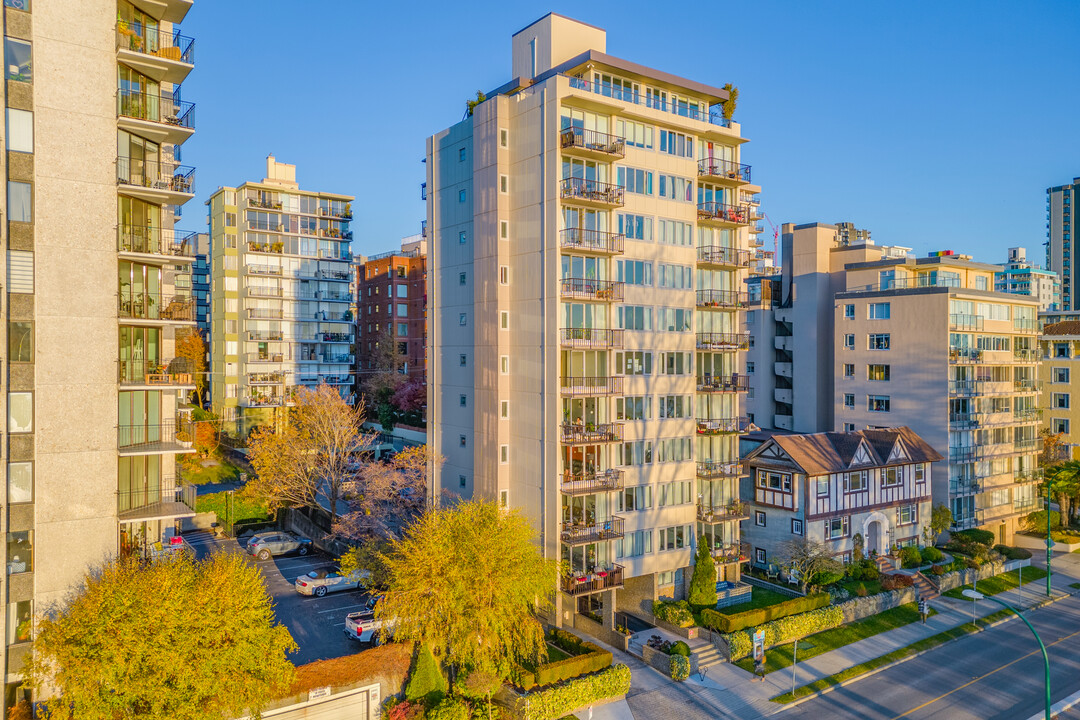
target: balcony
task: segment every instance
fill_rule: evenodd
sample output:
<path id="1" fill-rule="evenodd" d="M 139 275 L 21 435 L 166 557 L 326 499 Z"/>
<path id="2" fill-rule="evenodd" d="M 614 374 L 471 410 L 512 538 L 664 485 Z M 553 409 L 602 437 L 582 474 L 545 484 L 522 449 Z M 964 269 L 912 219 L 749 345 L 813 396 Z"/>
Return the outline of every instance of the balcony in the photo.
<path id="1" fill-rule="evenodd" d="M 283 385 L 285 381 L 285 371 L 273 371 L 271 372 L 249 373 L 247 376 L 247 384 L 251 386 L 264 385 Z"/>
<path id="2" fill-rule="evenodd" d="M 622 348 L 623 344 L 622 330 L 587 328 L 561 328 L 560 333 L 560 343 L 565 347 L 591 349 Z"/>
<path id="3" fill-rule="evenodd" d="M 696 306 L 700 308 L 728 309 L 733 310 L 747 307 L 749 303 L 748 294 L 744 292 L 725 290 L 696 290 Z"/>
<path id="4" fill-rule="evenodd" d="M 564 250 L 579 252 L 603 254 L 623 254 L 625 236 L 620 233 L 573 227 L 560 231 L 560 247 Z"/>
<path id="5" fill-rule="evenodd" d="M 699 461 L 696 465 L 696 474 L 698 478 L 706 479 L 721 478 L 736 478 L 742 475 L 742 467 L 741 463 L 735 462 L 723 462 L 722 461 Z"/>
<path id="6" fill-rule="evenodd" d="M 952 364 L 975 364 L 983 362 L 983 351 L 975 348 L 950 348 L 949 353 L 949 362 Z"/>
<path id="7" fill-rule="evenodd" d="M 560 282 L 560 296 L 565 299 L 595 300 L 605 302 L 622 301 L 624 294 L 624 283 L 615 281 L 608 281 L 583 278 L 563 278 Z"/>
<path id="8" fill-rule="evenodd" d="M 123 425 L 118 426 L 118 451 L 121 456 L 179 453 L 193 452 L 193 428 L 190 422 L 165 421 L 159 424 Z"/>
<path id="9" fill-rule="evenodd" d="M 959 314 L 949 314 L 949 326 L 951 330 L 972 331 L 981 331 L 984 327 L 984 319 L 981 315 Z"/>
<path id="10" fill-rule="evenodd" d="M 251 341 L 268 342 L 283 341 L 284 337 L 282 331 L 247 331 L 247 340 Z"/>
<path id="11" fill-rule="evenodd" d="M 142 159 L 119 156 L 117 160 L 117 182 L 121 192 L 157 204 L 182 205 L 194 196 L 194 168 L 154 159 Z"/>
<path id="12" fill-rule="evenodd" d="M 281 363 L 285 362 L 285 357 L 284 353 L 246 353 L 246 362 L 251 363 Z"/>
<path id="13" fill-rule="evenodd" d="M 196 486 L 179 482 L 172 476 L 160 478 L 156 483 L 157 487 L 145 487 L 117 492 L 118 504 L 118 518 L 121 522 L 142 521 L 191 517 L 195 516 Z"/>
<path id="14" fill-rule="evenodd" d="M 255 319 L 280 320 L 284 319 L 284 314 L 282 309 L 259 308 L 248 308 L 248 319 Z"/>
<path id="15" fill-rule="evenodd" d="M 117 228 L 118 252 L 123 255 L 132 255 L 130 259 L 145 263 L 149 262 L 159 264 L 191 263 L 195 260 L 197 232 L 120 224 Z"/>
<path id="16" fill-rule="evenodd" d="M 567 445 L 598 444 L 622 442 L 622 423 L 607 423 L 601 424 L 564 422 L 560 427 L 560 443 Z"/>
<path id="17" fill-rule="evenodd" d="M 249 275 L 282 277 L 283 273 L 282 266 L 259 264 L 247 264 L 244 271 Z"/>
<path id="18" fill-rule="evenodd" d="M 720 246 L 703 246 L 697 248 L 697 264 L 702 265 L 711 265 L 721 267 L 750 267 L 752 258 L 750 251 Z"/>
<path id="19" fill-rule="evenodd" d="M 331 332 L 333 333 L 320 333 L 316 335 L 312 342 L 335 343 L 352 343 L 354 340 L 354 335 L 351 333 Z"/>
<path id="20" fill-rule="evenodd" d="M 728 226 L 744 225 L 749 223 L 749 211 L 747 205 L 731 205 L 719 202 L 698 203 L 698 218 L 699 222 L 705 222 Z"/>
<path id="21" fill-rule="evenodd" d="M 571 151 L 571 154 L 577 154 L 600 159 L 622 159 L 625 155 L 625 142 L 623 138 L 609 134 L 577 127 L 572 127 L 561 130 L 560 137 L 561 149 Z"/>
<path id="22" fill-rule="evenodd" d="M 156 388 L 160 387 L 189 388 L 194 389 L 195 383 L 191 360 L 187 358 L 176 358 L 169 360 L 119 360 L 119 384 L 123 387 L 139 386 Z"/>
<path id="23" fill-rule="evenodd" d="M 194 133 L 194 104 L 173 99 L 171 95 L 143 93 L 139 91 L 120 89 L 117 96 L 118 127 L 159 143 L 181 144 Z"/>
<path id="24" fill-rule="evenodd" d="M 748 392 L 749 388 L 749 377 L 746 375 L 733 374 L 729 375 L 706 375 L 697 379 L 697 392 L 720 393 Z"/>
<path id="25" fill-rule="evenodd" d="M 117 59 L 157 82 L 165 82 L 175 84 L 181 83 L 194 67 L 194 39 L 180 34 L 146 26 L 141 23 L 121 20 L 117 25 Z"/>
<path id="26" fill-rule="evenodd" d="M 1039 381 L 1035 379 L 1016 379 L 1013 384 L 1016 392 L 1026 393 L 1037 392 L 1039 388 Z"/>
<path id="27" fill-rule="evenodd" d="M 599 208 L 613 208 L 623 206 L 625 202 L 624 187 L 619 185 L 582 178 L 565 178 L 559 184 L 560 198 L 566 201 Z"/>
<path id="28" fill-rule="evenodd" d="M 715 561 L 726 564 L 730 563 L 745 562 L 750 558 L 747 549 L 740 545 L 732 544 L 725 544 L 710 549 L 710 555 Z M 745 589 L 736 594 L 749 596 L 752 591 L 751 586 L 745 584 Z"/>
<path id="29" fill-rule="evenodd" d="M 712 105 L 707 112 L 684 101 L 669 101 L 656 96 L 609 83 L 591 81 L 585 78 L 562 75 L 567 78 L 571 89 L 593 93 L 619 101 L 643 106 L 708 123 L 721 127 L 730 128 L 733 122 L 720 113 L 720 104 Z"/>
<path id="30" fill-rule="evenodd" d="M 745 350 L 749 348 L 749 333 L 697 333 L 696 338 L 696 348 L 700 350 L 734 351 Z"/>
<path id="31" fill-rule="evenodd" d="M 716 524 L 726 522 L 745 520 L 749 518 L 749 512 L 746 505 L 741 502 L 735 501 L 726 505 L 710 506 L 702 504 L 697 504 L 697 519 L 701 522 L 708 524 Z"/>
<path id="32" fill-rule="evenodd" d="M 1019 348 L 1013 350 L 1014 359 L 1023 363 L 1036 363 L 1039 359 L 1039 350 L 1024 348 Z"/>
<path id="33" fill-rule="evenodd" d="M 577 575 L 573 574 L 561 577 L 561 591 L 573 596 L 580 596 L 611 589 L 623 588 L 623 567 L 614 563 L 610 568 L 597 570 L 593 572 Z"/>
<path id="34" fill-rule="evenodd" d="M 163 324 L 167 322 L 192 323 L 196 320 L 195 312 L 196 304 L 192 297 L 184 295 L 165 295 L 145 292 L 141 293 L 122 290 L 118 295 L 118 318 L 122 321 L 129 320 L 136 321 L 130 324 Z"/>
<path id="35" fill-rule="evenodd" d="M 747 184 L 751 183 L 751 166 L 732 161 L 715 158 L 705 158 L 698 161 L 698 177 L 702 179 L 708 179 L 726 181 L 736 185 Z"/>
<path id="36" fill-rule="evenodd" d="M 248 297 L 265 298 L 283 298 L 284 295 L 282 287 L 277 287 L 253 285 L 247 285 L 244 289 L 244 295 Z"/>
<path id="37" fill-rule="evenodd" d="M 607 521 L 584 520 L 568 522 L 564 522 L 560 535 L 563 543 L 570 545 L 577 545 L 619 538 L 623 536 L 623 519 L 619 517 L 613 517 Z"/>
<path id="38" fill-rule="evenodd" d="M 605 396 L 623 393 L 623 377 L 619 376 L 598 377 L 576 376 L 561 376 L 560 381 L 560 391 L 563 395 L 576 396 Z"/>
<path id="39" fill-rule="evenodd" d="M 743 416 L 717 419 L 697 419 L 697 434 L 711 436 L 746 432 L 750 425 L 749 417 Z"/>
<path id="40" fill-rule="evenodd" d="M 623 488 L 623 471 L 615 469 L 609 469 L 604 471 L 575 474 L 568 472 L 563 473 L 559 488 L 562 493 L 569 495 L 582 495 L 618 491 Z"/>

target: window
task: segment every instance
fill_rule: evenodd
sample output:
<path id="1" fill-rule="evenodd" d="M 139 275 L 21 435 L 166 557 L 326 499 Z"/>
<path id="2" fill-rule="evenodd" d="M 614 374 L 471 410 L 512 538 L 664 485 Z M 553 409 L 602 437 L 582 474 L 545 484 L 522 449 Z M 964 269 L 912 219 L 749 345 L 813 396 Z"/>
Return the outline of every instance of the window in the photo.
<path id="1" fill-rule="evenodd" d="M 508 175 L 500 175 L 500 193 L 504 194 L 508 193 Z"/>
<path id="2" fill-rule="evenodd" d="M 29 392 L 9 392 L 9 416 L 8 427 L 9 433 L 28 433 L 33 432 L 33 394 Z"/>
<path id="3" fill-rule="evenodd" d="M 504 330 L 508 329 L 508 311 L 500 311 L 500 327 Z"/>
<path id="4" fill-rule="evenodd" d="M 915 523 L 917 520 L 917 505 L 910 504 L 901 506 L 897 510 L 897 525 L 906 525 Z"/>
<path id="5" fill-rule="evenodd" d="M 755 370 L 755 362 L 746 362 L 746 370 L 747 374 L 754 374 Z"/>
<path id="6" fill-rule="evenodd" d="M 467 283 L 467 273 L 463 272 L 459 272 L 459 285 L 464 287 Z"/>
<path id="7" fill-rule="evenodd" d="M 652 396 L 647 396 L 625 397 L 616 398 L 616 402 L 615 419 L 628 421 L 639 420 L 646 420 L 652 418 L 651 406 Z M 661 417 L 664 417 L 663 413 L 664 403 L 662 397 L 660 401 L 661 413 Z"/>
<path id="8" fill-rule="evenodd" d="M 844 317 L 848 319 L 853 319 L 855 315 L 855 308 L 854 304 L 846 304 L 844 307 Z"/>
<path id="9" fill-rule="evenodd" d="M 33 362 L 33 323 L 28 321 L 24 322 L 9 321 L 8 355 L 9 362 Z"/>
<path id="10" fill-rule="evenodd" d="M 6 641 L 8 645 L 17 645 L 33 641 L 32 600 L 25 600 L 8 603 L 7 632 Z"/>
<path id="11" fill-rule="evenodd" d="M 758 469 L 758 481 L 757 485 L 762 488 L 789 493 L 792 491 L 792 476 L 788 473 L 781 473 L 762 469 Z"/>
<path id="12" fill-rule="evenodd" d="M 843 364 L 843 373 L 845 377 L 854 377 L 855 372 L 854 371 L 854 364 Z"/>
<path id="13" fill-rule="evenodd" d="M 653 195 L 653 173 L 649 171 L 628 167 L 620 166 L 616 168 L 616 181 L 618 185 L 622 185 L 627 193 Z"/>
<path id="14" fill-rule="evenodd" d="M 504 400 L 500 402 L 500 417 L 504 419 L 508 419 L 508 401 Z"/>
<path id="15" fill-rule="evenodd" d="M 914 477 L 916 482 L 925 482 L 925 464 L 919 463 L 914 465 Z"/>
<path id="16" fill-rule="evenodd" d="M 673 132 L 662 129 L 660 131 L 660 152 L 665 153 L 679 157 L 693 158 L 694 154 L 694 138 L 683 133 Z"/>
<path id="17" fill-rule="evenodd" d="M 507 445 L 500 445 L 500 464 L 507 464 L 508 460 L 509 446 Z"/>
<path id="18" fill-rule="evenodd" d="M 891 373 L 891 366 L 887 364 L 871 364 L 867 366 L 867 379 L 870 381 L 889 381 Z"/>
<path id="19" fill-rule="evenodd" d="M 815 479 L 816 491 L 816 495 L 820 497 L 829 495 L 830 480 L 829 476 L 820 476 Z"/>
<path id="20" fill-rule="evenodd" d="M 506 489 L 501 489 L 500 492 L 500 496 L 499 507 L 502 509 L 509 509 L 509 504 L 508 495 L 509 491 Z"/>
<path id="21" fill-rule="evenodd" d="M 28 183 L 8 181 L 8 206 L 9 220 L 19 222 L 33 222 L 32 205 L 32 186 Z"/>
<path id="22" fill-rule="evenodd" d="M 508 239 L 508 221 L 500 221 L 500 239 Z"/>
<path id="23" fill-rule="evenodd" d="M 1070 377 L 1069 368 L 1063 368 L 1055 367 L 1052 371 L 1055 384 L 1056 383 L 1068 383 Z"/>
<path id="24" fill-rule="evenodd" d="M 1058 434 L 1063 433 L 1069 433 L 1070 424 L 1068 419 L 1055 418 L 1052 422 L 1053 432 Z"/>
<path id="25" fill-rule="evenodd" d="M 459 435 L 459 446 L 463 448 L 467 446 L 467 439 L 466 435 Z"/>
<path id="26" fill-rule="evenodd" d="M 408 334 L 408 323 L 397 323 L 397 335 L 400 337 L 406 337 Z M 404 306 L 398 306 L 401 307 L 406 307 Z"/>
<path id="27" fill-rule="evenodd" d="M 844 334 L 844 345 L 845 349 L 854 349 L 854 334 Z"/>
<path id="28" fill-rule="evenodd" d="M 508 266 L 500 266 L 499 271 L 499 281 L 501 285 L 509 285 L 509 270 Z"/>
<path id="29" fill-rule="evenodd" d="M 464 367 L 468 366 L 467 365 L 467 355 L 465 354 L 460 354 L 459 357 L 459 366 Z"/>
<path id="30" fill-rule="evenodd" d="M 17 82 L 33 82 L 32 69 L 30 65 L 30 44 L 24 40 L 17 40 L 13 38 L 3 38 L 3 52 L 4 64 L 8 69 L 8 79 Z"/>
<path id="31" fill-rule="evenodd" d="M 459 191 L 459 203 L 465 203 L 467 195 L 466 194 L 466 190 L 462 189 L 460 190 Z"/>
<path id="32" fill-rule="evenodd" d="M 617 309 L 617 327 L 622 329 L 633 330 L 652 330 L 653 308 L 642 306 L 619 306 Z"/>
<path id="33" fill-rule="evenodd" d="M 627 352 L 616 352 L 615 357 L 615 372 L 620 374 L 629 375 L 652 375 L 652 353 L 640 351 L 629 351 Z"/>
<path id="34" fill-rule="evenodd" d="M 459 313 L 459 326 L 467 326 L 467 313 Z"/>
<path id="35" fill-rule="evenodd" d="M 755 525 L 761 527 L 766 527 L 766 513 L 763 511 L 755 511 Z"/>
<path id="36" fill-rule="evenodd" d="M 891 406 L 890 396 L 872 395 L 868 395 L 868 411 L 873 412 L 890 412 Z"/>
<path id="37" fill-rule="evenodd" d="M 626 487 L 619 496 L 619 511 L 637 511 L 651 508 L 653 503 L 652 498 L 652 486 L 646 485 L 641 486 L 631 487 Z"/>
<path id="38" fill-rule="evenodd" d="M 633 532 L 629 532 L 622 538 L 616 539 L 616 558 L 631 557 L 647 554 L 651 554 L 653 550 L 652 544 L 653 536 L 652 530 L 641 530 Z"/>
<path id="39" fill-rule="evenodd" d="M 459 404 L 462 408 L 467 406 L 467 397 L 465 394 L 461 394 L 460 396 L 459 394 Z"/>
<path id="40" fill-rule="evenodd" d="M 662 288 L 683 289 L 690 289 L 692 286 L 692 278 L 693 270 L 690 266 L 661 263 L 657 265 L 658 275 L 658 287 Z"/>
<path id="41" fill-rule="evenodd" d="M 843 483 L 844 492 L 860 492 L 868 490 L 868 470 L 862 470 L 846 473 L 844 474 Z"/>
<path id="42" fill-rule="evenodd" d="M 690 546 L 692 534 L 692 525 L 680 525 L 675 527 L 662 528 L 658 531 L 659 539 L 659 545 L 658 550 L 661 552 L 679 549 Z"/>
<path id="43" fill-rule="evenodd" d="M 465 244 L 466 242 L 466 235 L 465 231 L 460 231 L 459 234 L 459 244 Z"/>
<path id="44" fill-rule="evenodd" d="M 692 180 L 683 177 L 661 173 L 659 176 L 659 196 L 665 198 L 685 202 L 694 202 L 694 197 L 693 189 L 694 185 Z"/>
<path id="45" fill-rule="evenodd" d="M 509 356 L 504 355 L 500 357 L 500 373 L 505 375 L 509 373 Z"/>
<path id="46" fill-rule="evenodd" d="M 459 475 L 459 487 L 464 488 L 466 487 L 466 484 L 467 480 L 465 475 Z"/>
<path id="47" fill-rule="evenodd" d="M 984 291 L 988 289 L 987 278 L 984 276 L 975 276 L 975 289 Z"/>
<path id="48" fill-rule="evenodd" d="M 870 303 L 868 306 L 868 319 L 890 319 L 890 302 L 885 302 L 883 303 Z"/>
<path id="49" fill-rule="evenodd" d="M 850 516 L 834 518 L 825 521 L 825 537 L 829 540 L 847 537 L 849 534 L 850 520 Z"/>
<path id="50" fill-rule="evenodd" d="M 652 263 L 645 261 L 618 260 L 616 264 L 617 275 L 616 280 L 631 285 L 652 286 Z"/>
<path id="51" fill-rule="evenodd" d="M 467 156 L 467 152 L 465 147 L 461 147 L 459 150 L 459 162 L 464 162 Z"/>
<path id="52" fill-rule="evenodd" d="M 847 408 L 855 408 L 855 398 L 854 394 L 848 393 L 844 393 L 844 406 Z"/>
<path id="53" fill-rule="evenodd" d="M 10 293 L 33 294 L 34 290 L 34 254 L 29 251 L 8 250 L 8 268 L 7 273 L 8 289 Z"/>
<path id="54" fill-rule="evenodd" d="M 1052 407 L 1058 409 L 1068 409 L 1070 406 L 1070 393 L 1052 393 Z"/>
<path id="55" fill-rule="evenodd" d="M 888 350 L 890 347 L 890 333 L 881 333 L 879 334 L 868 334 L 868 349 L 873 350 Z"/>
<path id="56" fill-rule="evenodd" d="M 766 561 L 766 551 L 762 548 L 755 548 L 755 562 L 763 565 Z"/>
<path id="57" fill-rule="evenodd" d="M 882 468 L 881 473 L 881 486 L 884 488 L 899 486 L 903 484 L 903 477 L 898 467 L 893 466 Z"/>
<path id="58" fill-rule="evenodd" d="M 395 285 L 395 294 L 397 298 L 408 298 L 408 286 L 403 284 Z M 403 277 L 403 275 L 399 275 L 399 277 Z"/>
<path id="59" fill-rule="evenodd" d="M 1059 358 L 1069 358 L 1068 343 L 1055 343 L 1054 348 L 1054 357 Z"/>
<path id="60" fill-rule="evenodd" d="M 508 147 L 508 129 L 500 129 L 500 146 L 504 148 Z"/>
<path id="61" fill-rule="evenodd" d="M 404 303 L 398 303 L 395 310 L 398 317 L 408 317 L 408 305 Z"/>
<path id="62" fill-rule="evenodd" d="M 658 239 L 660 243 L 664 244 L 688 247 L 693 246 L 694 242 L 693 231 L 693 224 L 673 220 L 659 219 L 659 235 Z"/>
<path id="63" fill-rule="evenodd" d="M 855 425 L 852 423 L 843 423 L 843 432 L 853 432 L 855 429 Z M 854 407 L 854 396 L 851 396 L 852 400 L 850 407 Z"/>
<path id="64" fill-rule="evenodd" d="M 617 446 L 617 464 L 621 466 L 644 465 L 652 464 L 653 460 L 653 450 L 651 441 L 634 441 L 622 443 Z"/>
<path id="65" fill-rule="evenodd" d="M 653 238 L 653 218 L 645 216 L 629 214 L 618 214 L 618 231 L 628 239 L 646 242 L 652 242 Z"/>
<path id="66" fill-rule="evenodd" d="M 7 149 L 11 151 L 32 153 L 34 149 L 33 126 L 33 113 L 28 111 L 7 108 Z"/>
<path id="67" fill-rule="evenodd" d="M 31 3 L 30 0 L 4 0 L 3 5 L 6 7 L 29 12 Z"/>
<path id="68" fill-rule="evenodd" d="M 33 571 L 33 531 L 23 531 L 21 532 L 8 532 L 7 539 L 8 575 Z"/>
<path id="69" fill-rule="evenodd" d="M 8 504 L 16 504 L 33 502 L 33 468 L 31 462 L 10 462 L 8 466 Z"/>
<path id="70" fill-rule="evenodd" d="M 665 507 L 689 504 L 695 502 L 695 497 L 692 491 L 692 485 L 690 481 L 676 481 L 659 484 L 659 507 Z"/>
<path id="71" fill-rule="evenodd" d="M 803 535 L 803 525 L 802 520 L 793 518 L 791 521 L 791 530 L 792 534 L 797 535 Z"/>

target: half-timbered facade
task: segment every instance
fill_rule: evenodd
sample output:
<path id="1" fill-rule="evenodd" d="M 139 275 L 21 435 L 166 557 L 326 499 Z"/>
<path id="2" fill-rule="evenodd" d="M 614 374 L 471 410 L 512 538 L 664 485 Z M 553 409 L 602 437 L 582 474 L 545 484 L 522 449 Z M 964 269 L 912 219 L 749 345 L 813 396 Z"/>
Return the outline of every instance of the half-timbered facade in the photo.
<path id="1" fill-rule="evenodd" d="M 893 545 L 918 544 L 931 510 L 931 464 L 944 458 L 907 426 L 888 429 L 773 436 L 743 459 L 750 478 L 743 499 L 748 505 L 749 520 L 743 524 L 743 537 L 754 563 L 772 562 L 782 557 L 785 542 L 805 538 L 824 543 L 837 558 L 847 562 L 857 541 L 867 551 L 887 552 Z"/>

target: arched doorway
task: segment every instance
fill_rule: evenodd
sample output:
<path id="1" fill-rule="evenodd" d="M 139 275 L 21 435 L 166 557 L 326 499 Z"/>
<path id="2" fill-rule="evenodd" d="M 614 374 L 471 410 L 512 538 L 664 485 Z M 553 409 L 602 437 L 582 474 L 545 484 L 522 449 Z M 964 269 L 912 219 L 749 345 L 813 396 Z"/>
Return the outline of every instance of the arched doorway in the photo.
<path id="1" fill-rule="evenodd" d="M 874 511 L 868 515 L 864 521 L 863 532 L 865 540 L 865 551 L 868 556 L 873 551 L 882 556 L 888 553 L 890 546 L 890 528 L 888 518 L 880 512 Z"/>
<path id="2" fill-rule="evenodd" d="M 882 531 L 880 522 L 876 520 L 868 523 L 866 538 L 867 553 L 873 553 L 882 554 L 881 543 L 881 533 Z"/>

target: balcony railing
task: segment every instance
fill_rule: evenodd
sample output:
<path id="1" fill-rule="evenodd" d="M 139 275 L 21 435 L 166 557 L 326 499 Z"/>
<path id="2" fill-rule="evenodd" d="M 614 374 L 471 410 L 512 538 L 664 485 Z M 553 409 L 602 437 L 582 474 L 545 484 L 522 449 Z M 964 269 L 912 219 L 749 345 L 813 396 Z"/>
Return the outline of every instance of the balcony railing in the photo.
<path id="1" fill-rule="evenodd" d="M 722 563 L 729 563 L 742 562 L 747 560 L 749 555 L 745 548 L 739 545 L 733 544 L 728 544 L 715 547 L 710 549 L 710 554 L 713 559 Z"/>
<path id="2" fill-rule="evenodd" d="M 156 487 L 148 487 L 136 488 L 118 492 L 118 514 L 123 515 L 128 513 L 141 515 L 154 509 L 168 510 L 170 505 L 183 505 L 194 513 L 196 492 L 195 486 L 180 482 L 173 476 L 159 478 Z"/>
<path id="3" fill-rule="evenodd" d="M 284 336 L 282 331 L 249 331 L 247 334 L 247 339 L 251 341 L 283 341 Z"/>
<path id="4" fill-rule="evenodd" d="M 728 351 L 745 350 L 749 348 L 749 333 L 697 333 L 696 338 L 696 349 Z"/>
<path id="5" fill-rule="evenodd" d="M 195 309 L 196 305 L 192 297 L 179 295 L 165 295 L 145 292 L 141 293 L 122 290 L 118 295 L 118 314 L 119 318 L 190 322 L 195 320 Z"/>
<path id="6" fill-rule="evenodd" d="M 1025 438 L 1023 437 L 1018 439 L 1014 439 L 1014 449 L 1017 451 L 1024 451 L 1041 449 L 1042 445 L 1042 439 L 1039 437 L 1031 437 Z"/>
<path id="7" fill-rule="evenodd" d="M 598 377 L 578 376 L 562 376 L 560 380 L 560 389 L 562 394 L 580 396 L 599 396 L 623 393 L 623 377 L 619 376 Z"/>
<path id="8" fill-rule="evenodd" d="M 735 501 L 728 504 L 715 506 L 702 504 L 697 504 L 697 519 L 703 523 L 712 524 L 746 519 L 750 516 L 747 507 L 743 502 Z"/>
<path id="9" fill-rule="evenodd" d="M 621 254 L 624 250 L 624 235 L 620 233 L 574 227 L 565 229 L 560 232 L 560 244 L 563 249 L 587 252 Z"/>
<path id="10" fill-rule="evenodd" d="M 274 287 L 253 285 L 249 285 L 246 289 L 247 295 L 252 297 L 283 298 L 283 289 L 280 287 Z"/>
<path id="11" fill-rule="evenodd" d="M 591 423 L 580 424 L 572 422 L 564 422 L 561 426 L 561 442 L 568 445 L 609 443 L 620 442 L 622 438 L 622 425 L 618 423 L 595 424 Z"/>
<path id="12" fill-rule="evenodd" d="M 979 363 L 983 361 L 983 351 L 975 348 L 950 348 L 949 353 L 949 362 L 955 364 L 966 364 Z"/>
<path id="13" fill-rule="evenodd" d="M 598 569 L 593 572 L 563 576 L 561 584 L 563 592 L 576 596 L 611 589 L 623 587 L 623 566 L 613 564 L 609 569 Z"/>
<path id="14" fill-rule="evenodd" d="M 587 328 L 561 328 L 560 333 L 560 340 L 563 345 L 580 348 L 621 348 L 623 343 L 622 330 Z"/>
<path id="15" fill-rule="evenodd" d="M 748 428 L 750 424 L 749 417 L 743 416 L 734 417 L 715 419 L 697 419 L 697 433 L 703 435 L 716 435 L 745 432 Z"/>
<path id="16" fill-rule="evenodd" d="M 174 419 L 157 424 L 123 425 L 118 426 L 118 447 L 122 449 L 144 449 L 151 450 L 173 446 L 188 448 L 192 447 L 192 425 L 187 422 L 177 423 Z"/>
<path id="17" fill-rule="evenodd" d="M 561 130 L 560 137 L 561 148 L 576 148 L 605 154 L 618 158 L 623 158 L 625 154 L 625 141 L 622 137 L 583 128 L 573 127 Z"/>
<path id="18" fill-rule="evenodd" d="M 698 220 L 711 220 L 737 224 L 749 224 L 749 211 L 747 205 L 732 205 L 714 201 L 698 203 Z"/>
<path id="19" fill-rule="evenodd" d="M 981 315 L 961 314 L 949 314 L 949 321 L 950 329 L 958 330 L 977 331 L 983 330 L 984 324 L 984 319 Z"/>
<path id="20" fill-rule="evenodd" d="M 1038 380 L 1034 379 L 1016 379 L 1014 382 L 1014 389 L 1019 392 L 1034 392 L 1038 390 Z"/>
<path id="21" fill-rule="evenodd" d="M 644 106 L 724 127 L 730 127 L 732 120 L 722 117 L 719 104 L 710 107 L 708 111 L 704 111 L 697 107 L 684 102 L 672 101 L 628 87 L 615 86 L 610 83 L 595 82 L 579 77 L 566 76 L 572 89 L 579 89 L 626 102 Z"/>
<path id="22" fill-rule="evenodd" d="M 750 251 L 721 246 L 703 246 L 697 248 L 697 263 L 704 264 L 738 267 L 749 267 L 752 259 Z"/>
<path id="23" fill-rule="evenodd" d="M 609 469 L 603 471 L 578 474 L 566 472 L 562 475 L 562 481 L 560 485 L 560 492 L 571 495 L 580 495 L 622 490 L 623 484 L 623 471 L 615 469 Z"/>
<path id="24" fill-rule="evenodd" d="M 194 194 L 194 168 L 154 159 L 142 159 L 119 156 L 117 160 L 117 179 L 120 184 L 135 186 L 184 194 Z"/>
<path id="25" fill-rule="evenodd" d="M 702 478 L 739 477 L 742 473 L 742 463 L 734 462 L 706 461 L 701 461 L 696 463 L 697 469 L 697 477 Z"/>
<path id="26" fill-rule="evenodd" d="M 699 392 L 748 392 L 749 388 L 749 379 L 748 375 L 733 374 L 731 375 L 706 375 L 697 379 L 697 388 Z"/>
<path id="27" fill-rule="evenodd" d="M 715 178 L 735 180 L 741 183 L 751 183 L 751 166 L 728 160 L 716 158 L 705 158 L 698 161 L 698 176 L 705 178 Z"/>
<path id="28" fill-rule="evenodd" d="M 625 188 L 619 185 L 582 178 L 566 178 L 560 182 L 560 198 L 570 200 L 584 200 L 614 206 L 622 206 L 625 201 Z"/>
<path id="29" fill-rule="evenodd" d="M 624 283 L 615 281 L 608 281 L 584 278 L 563 278 L 560 282 L 560 293 L 562 298 L 608 301 L 622 301 L 624 293 Z"/>
<path id="30" fill-rule="evenodd" d="M 280 363 L 285 362 L 285 353 L 246 353 L 246 359 L 248 363 Z"/>
<path id="31" fill-rule="evenodd" d="M 260 264 L 248 264 L 246 267 L 247 274 L 252 275 L 278 276 L 282 276 L 283 271 L 281 266 Z"/>
<path id="32" fill-rule="evenodd" d="M 283 310 L 279 309 L 257 308 L 248 308 L 248 318 L 253 319 L 264 319 L 279 320 L 283 319 Z"/>
<path id="33" fill-rule="evenodd" d="M 619 538 L 624 534 L 623 528 L 624 524 L 623 519 L 619 517 L 614 517 L 604 521 L 582 521 L 564 522 L 561 532 L 562 542 L 573 545 Z"/>
<path id="34" fill-rule="evenodd" d="M 118 103 L 117 112 L 120 116 L 153 122 L 194 130 L 194 103 L 180 101 L 166 95 L 120 89 L 117 98 Z"/>
<path id="35" fill-rule="evenodd" d="M 706 308 L 721 308 L 734 309 L 747 307 L 749 303 L 748 293 L 728 290 L 696 290 L 696 306 Z"/>
<path id="36" fill-rule="evenodd" d="M 117 228 L 119 252 L 165 255 L 177 257 L 194 257 L 196 252 L 197 231 L 176 231 L 172 229 L 121 224 Z"/>
<path id="37" fill-rule="evenodd" d="M 194 64 L 194 39 L 175 32 L 167 32 L 157 28 L 148 27 L 137 22 L 119 21 L 117 28 L 117 48 L 142 54 L 155 56 L 168 60 L 190 64 Z"/>
<path id="38" fill-rule="evenodd" d="M 1014 358 L 1022 362 L 1035 362 L 1039 360 L 1039 351 L 1034 349 L 1024 348 L 1018 348 L 1013 350 Z"/>
<path id="39" fill-rule="evenodd" d="M 276 371 L 274 372 L 250 373 L 247 376 L 247 385 L 280 385 L 285 383 L 285 371 Z"/>
<path id="40" fill-rule="evenodd" d="M 176 358 L 169 360 L 119 360 L 119 384 L 124 385 L 142 385 L 185 386 L 194 385 L 193 363 L 187 358 Z"/>

